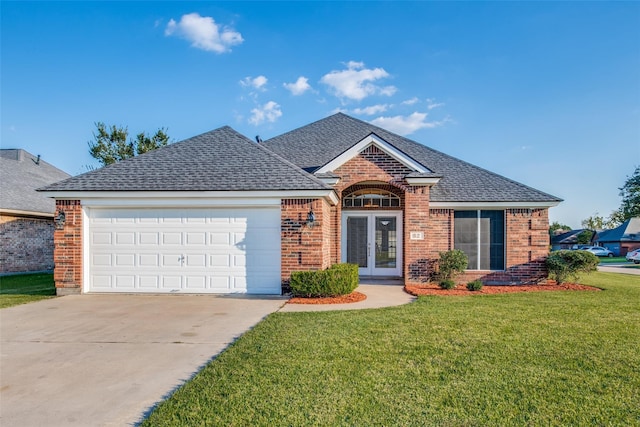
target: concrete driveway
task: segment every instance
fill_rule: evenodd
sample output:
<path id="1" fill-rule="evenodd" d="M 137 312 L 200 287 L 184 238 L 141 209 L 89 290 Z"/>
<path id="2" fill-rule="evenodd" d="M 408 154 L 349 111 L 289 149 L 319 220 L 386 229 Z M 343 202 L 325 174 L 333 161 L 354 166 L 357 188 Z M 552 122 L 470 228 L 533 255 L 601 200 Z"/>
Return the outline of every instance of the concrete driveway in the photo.
<path id="1" fill-rule="evenodd" d="M 134 425 L 155 404 L 190 377 L 235 339 L 270 313 L 278 310 L 285 302 L 285 298 L 269 297 L 98 295 L 80 295 L 63 297 L 0 310 L 0 423 L 3 427 L 16 426 L 117 426 Z"/>

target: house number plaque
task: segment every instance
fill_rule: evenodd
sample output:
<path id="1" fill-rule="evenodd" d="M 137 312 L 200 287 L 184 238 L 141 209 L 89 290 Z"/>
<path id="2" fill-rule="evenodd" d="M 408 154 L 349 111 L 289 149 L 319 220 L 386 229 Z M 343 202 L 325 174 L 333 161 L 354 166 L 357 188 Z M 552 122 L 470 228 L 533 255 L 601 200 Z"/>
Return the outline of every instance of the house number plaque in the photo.
<path id="1" fill-rule="evenodd" d="M 412 231 L 410 233 L 410 240 L 424 240 L 424 232 Z"/>

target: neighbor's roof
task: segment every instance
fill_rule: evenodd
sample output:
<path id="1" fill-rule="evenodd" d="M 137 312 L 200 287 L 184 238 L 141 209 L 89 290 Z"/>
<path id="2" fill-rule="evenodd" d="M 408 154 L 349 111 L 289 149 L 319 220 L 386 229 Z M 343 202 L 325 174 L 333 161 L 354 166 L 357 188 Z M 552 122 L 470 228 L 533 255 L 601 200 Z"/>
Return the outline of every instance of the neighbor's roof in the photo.
<path id="1" fill-rule="evenodd" d="M 38 214 L 53 215 L 55 211 L 55 201 L 36 192 L 37 188 L 68 178 L 70 175 L 41 159 L 38 161 L 37 157 L 22 149 L 0 149 L 0 210 L 6 211 L 19 212 L 26 214 Z"/>
<path id="2" fill-rule="evenodd" d="M 631 241 L 640 241 L 640 217 L 635 217 L 627 220 L 617 227 L 616 228 L 599 232 L 595 240 L 598 242 L 608 242 Z"/>
<path id="3" fill-rule="evenodd" d="M 578 236 L 583 232 L 589 230 L 581 229 L 577 229 L 575 230 L 571 230 L 567 232 L 552 236 L 551 239 L 551 245 L 568 244 L 577 244 Z"/>
<path id="4" fill-rule="evenodd" d="M 302 170 L 276 154 L 253 142 L 230 127 L 226 126 L 180 142 L 168 145 L 135 157 L 41 188 L 40 191 L 239 191 L 262 190 L 326 190 L 331 188 L 315 177 Z"/>
<path id="5" fill-rule="evenodd" d="M 372 133 L 374 133 L 399 150 L 423 165 L 437 175 L 442 175 L 442 179 L 432 188 L 430 195 L 433 202 L 560 202 L 561 199 L 468 163 L 391 132 L 341 113 L 337 113 L 326 118 L 270 139 L 263 143 L 266 147 L 276 153 L 287 158 L 293 163 L 310 172 L 317 170 Z"/>

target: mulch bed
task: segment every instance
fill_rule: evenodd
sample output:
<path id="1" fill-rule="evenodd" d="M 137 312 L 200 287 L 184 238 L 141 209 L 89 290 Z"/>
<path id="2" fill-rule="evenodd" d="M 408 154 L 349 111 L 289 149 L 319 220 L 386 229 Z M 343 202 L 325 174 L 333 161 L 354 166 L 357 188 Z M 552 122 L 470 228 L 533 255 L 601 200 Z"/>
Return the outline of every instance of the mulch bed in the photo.
<path id="1" fill-rule="evenodd" d="M 308 298 L 294 297 L 289 300 L 288 303 L 293 304 L 338 304 L 353 303 L 362 301 L 367 298 L 365 294 L 358 292 L 352 292 L 351 294 L 340 296 L 334 297 L 312 298 Z"/>
<path id="2" fill-rule="evenodd" d="M 405 291 L 410 294 L 415 296 L 428 295 L 462 295 L 485 294 L 496 294 L 526 292 L 551 291 L 565 291 L 569 290 L 576 291 L 600 291 L 601 289 L 589 286 L 573 283 L 564 283 L 558 286 L 555 281 L 550 280 L 533 285 L 484 285 L 480 291 L 468 291 L 465 284 L 459 284 L 453 289 L 449 290 L 441 289 L 437 284 L 409 285 L 404 287 Z"/>

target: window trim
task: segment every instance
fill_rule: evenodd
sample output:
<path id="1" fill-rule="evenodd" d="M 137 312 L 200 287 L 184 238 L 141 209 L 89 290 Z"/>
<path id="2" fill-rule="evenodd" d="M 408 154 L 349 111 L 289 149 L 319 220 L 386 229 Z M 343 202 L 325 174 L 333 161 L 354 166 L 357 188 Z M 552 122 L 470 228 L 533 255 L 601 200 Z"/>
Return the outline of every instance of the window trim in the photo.
<path id="1" fill-rule="evenodd" d="M 482 271 L 501 272 L 506 271 L 507 257 L 507 226 L 506 209 L 461 209 L 454 212 L 454 222 L 453 226 L 454 232 L 453 248 L 455 249 L 455 212 L 476 212 L 476 219 L 477 225 L 476 230 L 477 244 L 476 249 L 478 254 L 477 259 L 476 268 L 472 269 L 468 268 L 464 271 L 471 271 L 475 272 Z M 502 244 L 503 248 L 502 255 L 503 265 L 502 269 L 493 270 L 489 269 L 481 269 L 480 266 L 482 257 L 480 256 L 481 252 L 481 239 L 477 237 L 481 235 L 481 215 L 482 211 L 501 211 L 503 214 L 503 242 Z"/>

